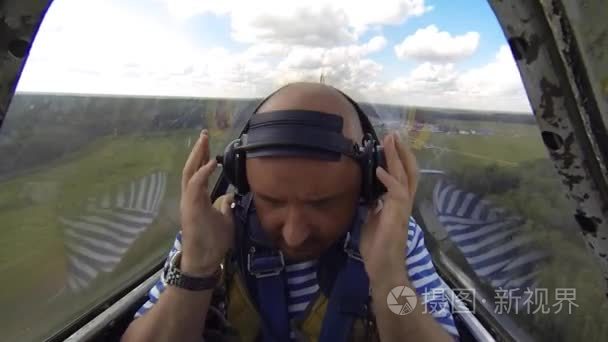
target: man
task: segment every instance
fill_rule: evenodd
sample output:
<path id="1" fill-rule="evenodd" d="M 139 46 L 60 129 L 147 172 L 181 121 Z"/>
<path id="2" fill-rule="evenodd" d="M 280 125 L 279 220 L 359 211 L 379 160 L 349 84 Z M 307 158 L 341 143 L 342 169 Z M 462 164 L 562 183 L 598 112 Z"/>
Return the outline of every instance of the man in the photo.
<path id="1" fill-rule="evenodd" d="M 248 157 L 246 161 L 246 176 L 259 222 L 264 233 L 286 258 L 285 277 L 289 294 L 287 300 L 289 321 L 307 313 L 315 293 L 320 291 L 316 270 L 325 267 L 318 259 L 349 230 L 359 202 L 362 177 L 357 163 L 346 156 L 334 161 L 288 155 L 276 157 Z M 383 341 L 447 341 L 458 336 L 444 297 L 439 303 L 443 310 L 431 310 L 423 305 L 416 305 L 409 314 L 399 315 L 390 310 L 386 300 L 392 288 L 403 286 L 415 289 L 419 296 L 441 289 L 443 284 L 436 272 L 424 243 L 422 231 L 410 217 L 417 184 L 417 166 L 413 154 L 398 138 L 396 134 L 385 136 L 383 143 L 388 170 L 378 167 L 375 173 L 387 190 L 378 206 L 369 210 L 361 228 L 359 249 L 369 285 L 370 303 L 377 335 Z M 232 199 L 223 198 L 219 210 L 212 206 L 207 190 L 209 177 L 218 163 L 209 156 L 209 136 L 203 131 L 184 167 L 182 183 L 181 214 L 182 228 L 169 257 L 180 251 L 179 269 L 186 274 L 205 280 L 215 273 L 229 250 L 235 248 L 235 228 L 230 206 Z M 150 299 L 139 311 L 123 337 L 123 341 L 197 341 L 201 338 L 212 298 L 212 290 L 195 291 L 168 285 L 166 279 L 161 279 L 149 294 Z M 338 115 L 343 119 L 342 136 L 361 143 L 364 133 L 355 109 L 345 96 L 332 87 L 319 84 L 297 83 L 282 88 L 265 101 L 256 113 L 297 109 Z M 291 329 L 289 336 L 293 339 L 298 334 Z"/>

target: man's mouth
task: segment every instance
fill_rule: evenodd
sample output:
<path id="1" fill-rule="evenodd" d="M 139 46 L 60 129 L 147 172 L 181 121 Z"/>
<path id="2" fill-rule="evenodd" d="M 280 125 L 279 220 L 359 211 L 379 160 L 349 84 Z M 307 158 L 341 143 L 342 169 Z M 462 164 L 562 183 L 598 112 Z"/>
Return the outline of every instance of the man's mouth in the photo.
<path id="1" fill-rule="evenodd" d="M 283 244 L 280 247 L 281 250 L 286 257 L 290 259 L 295 261 L 305 259 L 312 259 L 320 257 L 321 253 L 321 245 L 317 244 L 307 243 L 305 246 L 289 247 Z"/>

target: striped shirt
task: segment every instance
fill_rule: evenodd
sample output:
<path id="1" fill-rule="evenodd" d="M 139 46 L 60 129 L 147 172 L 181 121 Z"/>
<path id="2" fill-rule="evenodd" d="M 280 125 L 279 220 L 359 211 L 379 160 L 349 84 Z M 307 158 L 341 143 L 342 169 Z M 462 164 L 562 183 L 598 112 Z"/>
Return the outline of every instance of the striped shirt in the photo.
<path id="1" fill-rule="evenodd" d="M 300 313 L 304 312 L 311 301 L 319 289 L 317 278 L 317 270 L 318 262 L 315 260 L 296 263 L 293 263 L 286 265 L 286 269 L 288 297 L 288 314 L 290 320 L 296 318 Z"/>
<path id="2" fill-rule="evenodd" d="M 424 233 L 412 217 L 409 222 L 408 239 L 405 266 L 412 284 L 426 307 L 426 311 L 432 314 L 436 321 L 452 336 L 457 340 L 459 335 L 455 325 L 448 299 L 444 294 L 445 284 L 436 272 L 433 262 L 424 242 Z M 286 264 L 288 296 L 288 312 L 291 319 L 304 312 L 319 289 L 316 274 L 318 264 L 316 260 Z M 149 292 L 149 300 L 135 313 L 135 318 L 142 316 L 158 301 L 160 295 L 166 287 L 166 283 L 162 276 Z M 181 232 L 178 233 L 168 259 L 181 249 Z M 295 336 L 292 331 L 291 337 Z M 169 264 L 167 260 L 165 267 Z"/>

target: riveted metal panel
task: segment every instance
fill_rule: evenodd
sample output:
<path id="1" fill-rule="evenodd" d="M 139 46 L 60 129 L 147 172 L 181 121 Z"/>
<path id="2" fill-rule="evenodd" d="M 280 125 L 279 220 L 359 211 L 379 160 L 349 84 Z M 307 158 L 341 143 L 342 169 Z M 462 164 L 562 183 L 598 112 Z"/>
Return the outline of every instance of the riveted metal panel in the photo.
<path id="1" fill-rule="evenodd" d="M 566 9 L 560 1 L 541 1 L 517 0 L 511 1 L 489 0 L 513 52 L 537 122 L 542 132 L 559 137 L 560 144 L 546 144 L 567 196 L 575 206 L 574 215 L 588 247 L 600 264 L 608 285 L 608 195 L 606 166 L 608 143 L 600 104 L 597 99 L 602 87 L 592 85 L 593 79 L 589 78 L 590 66 L 606 60 L 605 53 L 595 48 L 580 49 L 577 38 L 572 29 Z M 593 34 L 594 42 L 603 39 L 608 31 L 608 22 L 604 20 L 595 20 Z M 578 10 L 587 12 L 606 7 L 605 1 L 584 1 L 585 9 L 578 6 Z"/>

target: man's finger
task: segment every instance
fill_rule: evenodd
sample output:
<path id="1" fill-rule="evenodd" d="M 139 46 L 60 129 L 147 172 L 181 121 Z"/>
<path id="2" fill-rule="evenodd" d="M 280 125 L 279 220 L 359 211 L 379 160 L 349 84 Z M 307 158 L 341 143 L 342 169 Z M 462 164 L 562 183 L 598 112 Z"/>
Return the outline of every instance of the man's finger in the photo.
<path id="1" fill-rule="evenodd" d="M 409 212 L 405 209 L 411 207 L 411 201 L 413 200 L 410 195 L 406 184 L 405 186 L 383 169 L 379 167 L 377 170 L 377 175 L 380 180 L 386 187 L 388 191 L 384 196 L 383 211 L 387 211 L 389 216 L 399 220 L 403 219 L 407 219 L 403 214 Z"/>
<path id="2" fill-rule="evenodd" d="M 191 187 L 193 191 L 197 192 L 202 191 L 208 192 L 208 181 L 210 176 L 215 170 L 217 166 L 217 162 L 215 159 L 211 159 L 196 172 L 192 177 L 188 183 L 188 187 Z"/>
<path id="3" fill-rule="evenodd" d="M 409 195 L 409 192 L 407 188 L 407 184 L 403 184 L 397 180 L 394 176 L 388 173 L 384 168 L 378 167 L 376 170 L 376 174 L 378 178 L 383 184 L 387 188 L 387 193 L 385 196 L 386 199 L 392 198 L 399 199 L 406 199 L 405 197 Z"/>
<path id="4" fill-rule="evenodd" d="M 229 213 L 231 209 L 231 206 L 234 201 L 234 194 L 232 193 L 228 194 L 227 194 L 224 200 L 221 204 L 221 206 L 220 211 L 225 215 Z"/>
<path id="5" fill-rule="evenodd" d="M 200 135 L 192 149 L 190 154 L 185 164 L 182 175 L 182 191 L 184 191 L 189 181 L 193 175 L 197 172 L 200 167 L 202 163 L 202 150 L 204 139 L 206 139 L 206 130 L 203 130 Z"/>
<path id="6" fill-rule="evenodd" d="M 396 178 L 398 182 L 405 185 L 407 181 L 404 169 L 399 155 L 397 151 L 397 147 L 396 136 L 393 134 L 389 134 L 385 140 L 385 144 L 384 148 L 388 170 L 391 175 Z"/>
<path id="7" fill-rule="evenodd" d="M 203 130 L 204 134 L 204 139 L 202 139 L 201 146 L 202 152 L 201 159 L 199 163 L 199 167 L 206 164 L 209 160 L 210 152 L 210 137 L 208 132 L 205 128 L 205 130 Z"/>
<path id="8" fill-rule="evenodd" d="M 410 147 L 403 142 L 398 139 L 397 142 L 397 150 L 401 160 L 407 176 L 408 188 L 415 192 L 416 190 L 419 173 L 417 162 L 415 156 Z"/>

